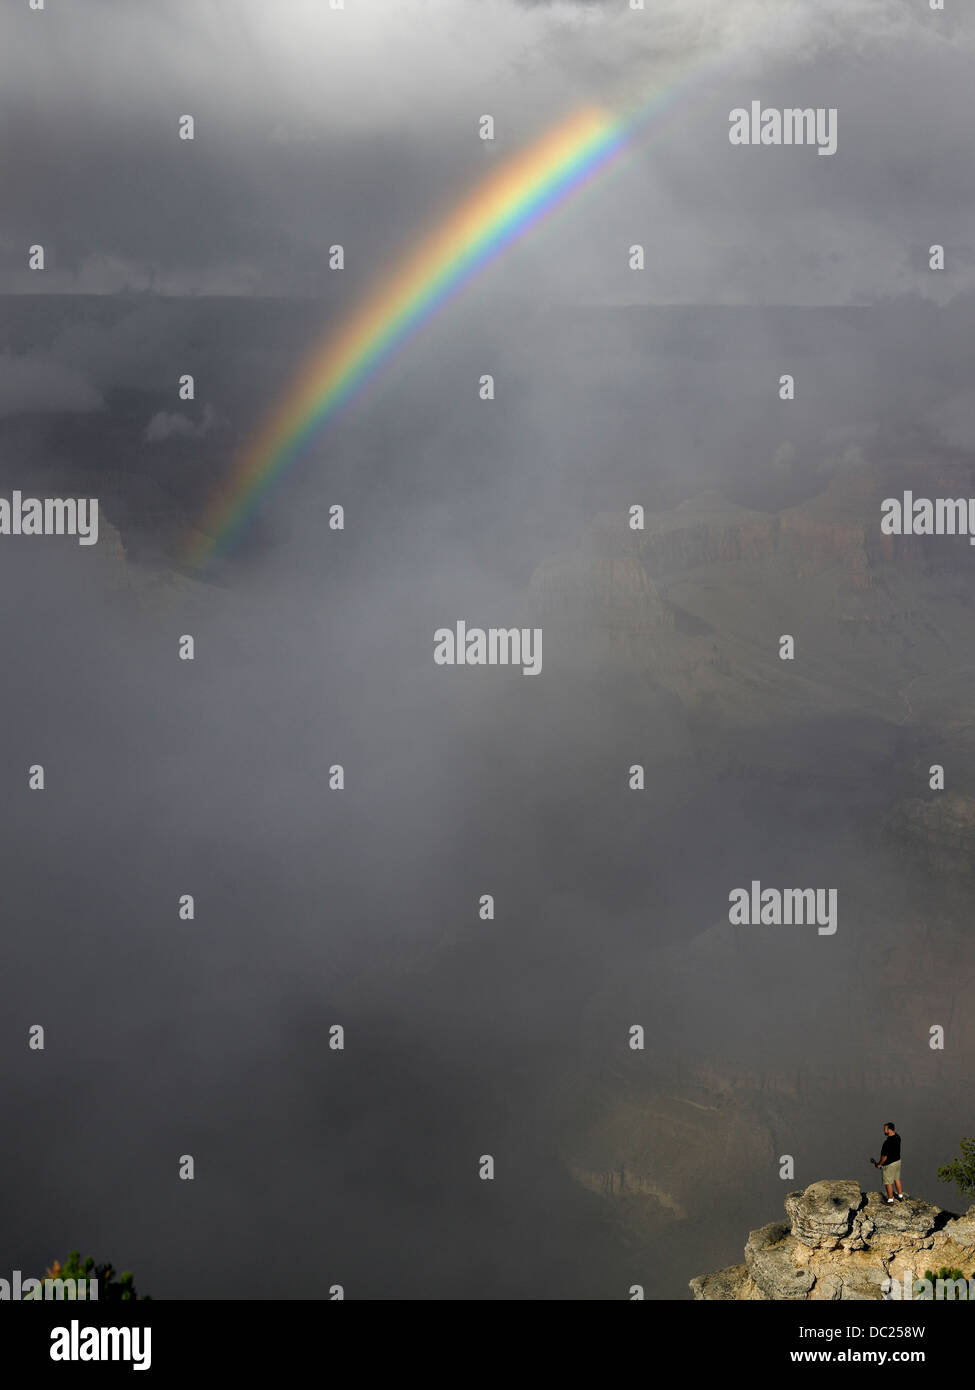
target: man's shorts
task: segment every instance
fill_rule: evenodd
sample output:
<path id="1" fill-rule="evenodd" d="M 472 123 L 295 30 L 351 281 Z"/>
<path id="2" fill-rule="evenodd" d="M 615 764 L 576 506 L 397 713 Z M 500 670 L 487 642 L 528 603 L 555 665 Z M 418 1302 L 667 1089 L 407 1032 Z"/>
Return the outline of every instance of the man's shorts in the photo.
<path id="1" fill-rule="evenodd" d="M 880 1170 L 883 1182 L 888 1185 L 892 1185 L 900 1178 L 901 1164 L 900 1160 L 895 1161 L 884 1164 Z"/>

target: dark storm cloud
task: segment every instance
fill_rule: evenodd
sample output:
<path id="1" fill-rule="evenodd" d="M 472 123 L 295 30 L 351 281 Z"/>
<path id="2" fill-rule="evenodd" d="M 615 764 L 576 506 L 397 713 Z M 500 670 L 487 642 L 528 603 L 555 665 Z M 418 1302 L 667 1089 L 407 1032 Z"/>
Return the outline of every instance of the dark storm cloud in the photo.
<path id="1" fill-rule="evenodd" d="M 80 371 L 39 356 L 29 358 L 4 352 L 0 357 L 0 416 L 27 411 L 46 413 L 69 412 L 86 412 L 104 408 L 104 400 Z"/>
<path id="2" fill-rule="evenodd" d="M 321 291 L 326 246 L 338 239 L 349 248 L 349 277 L 361 284 L 481 173 L 584 100 L 622 111 L 638 108 L 663 85 L 683 93 L 604 195 L 571 215 L 571 227 L 542 274 L 558 298 L 700 301 L 770 299 L 841 302 L 932 283 L 910 269 L 904 245 L 925 241 L 932 224 L 956 245 L 968 240 L 971 150 L 957 124 L 939 117 L 964 95 L 972 35 L 947 19 L 892 4 L 665 3 L 645 13 L 560 3 L 528 9 L 508 3 L 416 5 L 370 2 L 337 13 L 320 4 L 109 4 L 10 15 L 3 90 L 7 143 L 6 284 L 38 289 L 22 267 L 27 244 L 47 239 L 53 256 L 45 288 L 234 293 Z M 751 97 L 839 107 L 842 133 L 836 160 L 790 160 L 778 152 L 732 151 L 727 142 L 727 110 Z M 622 250 L 641 232 L 653 249 L 651 269 L 639 285 L 619 272 Z M 535 282 L 540 267 L 515 255 L 507 272 L 515 291 Z M 476 119 L 489 108 L 498 122 L 498 142 L 488 151 L 475 139 Z M 186 112 L 197 119 L 193 143 L 177 139 L 177 119 Z M 789 245 L 787 264 L 771 251 Z"/>

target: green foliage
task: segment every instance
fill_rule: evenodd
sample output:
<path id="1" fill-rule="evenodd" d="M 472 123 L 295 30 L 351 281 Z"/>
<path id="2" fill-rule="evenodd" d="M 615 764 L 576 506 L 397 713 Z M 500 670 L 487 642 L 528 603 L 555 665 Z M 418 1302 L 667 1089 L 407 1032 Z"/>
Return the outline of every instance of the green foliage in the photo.
<path id="1" fill-rule="evenodd" d="M 966 1276 L 961 1269 L 944 1266 L 936 1273 L 929 1269 L 925 1271 L 923 1279 L 929 1281 L 931 1287 L 929 1292 L 921 1280 L 916 1281 L 914 1287 L 914 1296 L 932 1301 L 935 1297 L 937 1280 L 956 1282 L 960 1280 L 965 1281 L 964 1287 L 957 1289 L 953 1292 L 953 1300 L 958 1301 L 967 1301 L 969 1297 L 968 1288 L 968 1277 L 975 1279 L 975 1272 L 970 1276 Z"/>
<path id="2" fill-rule="evenodd" d="M 938 1168 L 937 1173 L 939 1180 L 945 1182 L 954 1182 L 965 1196 L 975 1197 L 975 1137 L 965 1137 L 960 1142 L 962 1157 Z"/>
<path id="3" fill-rule="evenodd" d="M 98 1301 L 116 1302 L 127 1301 L 151 1301 L 148 1295 L 138 1295 L 134 1283 L 133 1275 L 129 1271 L 122 1272 L 117 1279 L 114 1266 L 110 1263 L 98 1265 L 90 1255 L 83 1262 L 78 1249 L 71 1251 L 64 1265 L 57 1261 L 45 1273 L 44 1279 L 96 1279 L 98 1286 Z M 44 1299 L 43 1285 L 41 1290 L 27 1296 L 34 1299 Z"/>

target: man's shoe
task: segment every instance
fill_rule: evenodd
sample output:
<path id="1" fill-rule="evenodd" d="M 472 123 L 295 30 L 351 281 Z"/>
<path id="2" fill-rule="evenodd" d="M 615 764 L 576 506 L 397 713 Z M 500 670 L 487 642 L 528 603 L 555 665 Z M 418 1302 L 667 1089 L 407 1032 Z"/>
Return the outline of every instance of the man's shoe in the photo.
<path id="1" fill-rule="evenodd" d="M 904 1194 L 896 1194 L 896 1200 L 901 1201 L 905 1200 L 904 1199 Z"/>
<path id="2" fill-rule="evenodd" d="M 884 1200 L 886 1200 L 886 1204 L 894 1204 L 894 1198 L 892 1197 L 888 1197 Z"/>

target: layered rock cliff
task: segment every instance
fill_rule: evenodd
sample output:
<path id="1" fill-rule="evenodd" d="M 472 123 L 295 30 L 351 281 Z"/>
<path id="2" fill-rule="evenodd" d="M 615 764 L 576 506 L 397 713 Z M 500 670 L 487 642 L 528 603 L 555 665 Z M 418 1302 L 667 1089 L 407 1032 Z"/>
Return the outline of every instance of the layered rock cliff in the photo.
<path id="1" fill-rule="evenodd" d="M 901 1295 L 929 1270 L 961 1269 L 966 1279 L 975 1276 L 975 1204 L 961 1218 L 922 1200 L 908 1197 L 889 1206 L 880 1192 L 863 1193 L 855 1180 L 818 1181 L 785 1197 L 788 1222 L 772 1222 L 748 1234 L 743 1262 L 690 1280 L 690 1289 L 696 1300 L 879 1300 L 893 1292 L 885 1281 L 895 1281 Z"/>
<path id="2" fill-rule="evenodd" d="M 880 532 L 881 501 L 904 485 L 932 495 L 963 493 L 962 480 L 918 467 L 896 478 L 861 465 L 836 475 L 820 495 L 778 513 L 750 510 L 709 491 L 666 511 L 646 513 L 644 529 L 633 531 L 627 512 L 597 514 L 577 548 L 552 556 L 535 569 L 529 592 L 537 619 L 545 625 L 549 665 L 575 660 L 586 670 L 596 661 L 643 673 L 686 706 L 737 726 L 852 713 L 897 724 L 927 720 L 936 711 L 943 725 L 945 682 L 958 691 L 950 712 L 963 729 L 971 723 L 965 699 L 975 661 L 970 615 L 970 549 L 964 537 L 890 537 Z M 780 661 L 778 638 L 787 632 L 797 639 L 796 660 Z"/>

